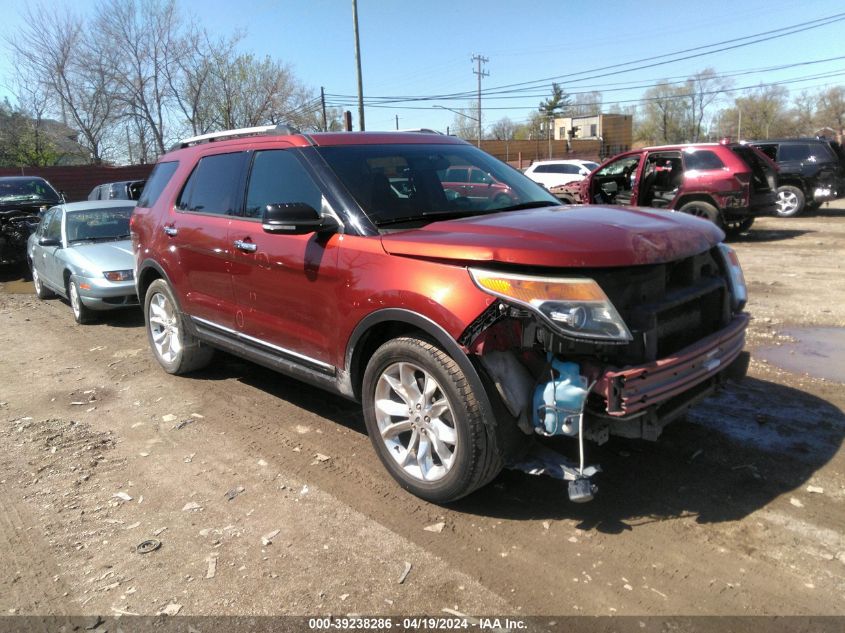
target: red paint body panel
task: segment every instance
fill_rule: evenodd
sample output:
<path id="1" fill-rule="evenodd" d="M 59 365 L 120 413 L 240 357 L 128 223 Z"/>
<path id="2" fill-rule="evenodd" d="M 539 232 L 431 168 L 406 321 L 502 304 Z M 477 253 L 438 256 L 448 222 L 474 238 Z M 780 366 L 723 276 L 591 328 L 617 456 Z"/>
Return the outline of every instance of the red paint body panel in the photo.
<path id="1" fill-rule="evenodd" d="M 723 239 L 723 233 L 711 223 L 687 215 L 655 210 L 592 206 L 588 207 L 551 207 L 522 211 L 514 211 L 430 224 L 420 229 L 395 233 L 381 237 L 385 249 L 389 254 L 466 262 L 495 262 L 531 266 L 566 267 L 611 267 L 663 263 L 706 251 Z"/>
<path id="2" fill-rule="evenodd" d="M 594 392 L 602 394 L 607 403 L 607 411 L 610 415 L 621 417 L 631 415 L 676 396 L 701 383 L 729 366 L 740 354 L 744 346 L 745 334 L 749 319 L 748 314 L 742 313 L 735 316 L 728 326 L 673 355 L 648 364 L 620 370 L 610 370 L 603 374 L 594 387 Z"/>

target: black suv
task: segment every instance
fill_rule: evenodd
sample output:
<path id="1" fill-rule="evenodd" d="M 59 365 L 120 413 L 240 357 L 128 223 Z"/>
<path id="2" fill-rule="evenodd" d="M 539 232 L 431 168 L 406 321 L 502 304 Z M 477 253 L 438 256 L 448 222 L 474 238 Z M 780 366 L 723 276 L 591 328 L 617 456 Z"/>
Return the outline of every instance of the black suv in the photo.
<path id="1" fill-rule="evenodd" d="M 805 208 L 814 209 L 819 207 L 821 203 L 845 195 L 845 161 L 838 143 L 818 138 L 803 138 L 799 139 L 778 139 L 748 142 L 758 148 L 776 162 L 779 168 L 776 214 L 781 217 L 791 217 L 799 215 Z"/>

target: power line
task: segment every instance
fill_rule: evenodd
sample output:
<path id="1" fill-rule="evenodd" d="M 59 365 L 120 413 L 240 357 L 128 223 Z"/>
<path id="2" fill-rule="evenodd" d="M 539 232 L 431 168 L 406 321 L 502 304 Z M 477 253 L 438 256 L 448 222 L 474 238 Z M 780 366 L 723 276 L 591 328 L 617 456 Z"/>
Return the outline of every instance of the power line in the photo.
<path id="1" fill-rule="evenodd" d="M 522 82 L 491 87 L 482 91 L 484 95 L 497 94 L 511 94 L 535 90 L 545 83 L 569 78 L 577 82 L 617 75 L 627 72 L 661 66 L 726 51 L 732 50 L 818 28 L 845 20 L 845 12 L 750 35 L 721 41 L 663 54 L 577 72 Z M 466 99 L 476 95 L 470 92 L 456 93 L 413 97 L 389 96 L 381 99 L 393 99 L 397 102 L 423 100 L 445 100 Z M 684 54 L 684 56 L 667 60 L 663 58 Z M 581 75 L 589 75 L 577 79 Z"/>

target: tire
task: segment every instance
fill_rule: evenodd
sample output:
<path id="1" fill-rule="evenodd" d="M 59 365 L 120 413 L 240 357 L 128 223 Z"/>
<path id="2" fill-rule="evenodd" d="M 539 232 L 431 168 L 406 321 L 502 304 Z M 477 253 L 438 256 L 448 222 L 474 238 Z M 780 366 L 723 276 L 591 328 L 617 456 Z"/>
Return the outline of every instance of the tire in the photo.
<path id="1" fill-rule="evenodd" d="M 376 452 L 386 469 L 402 487 L 419 497 L 435 503 L 448 503 L 469 494 L 492 480 L 503 468 L 503 456 L 496 439 L 495 427 L 485 424 L 477 394 L 473 392 L 470 382 L 457 363 L 441 349 L 426 341 L 415 338 L 397 338 L 387 342 L 377 349 L 369 361 L 363 377 L 362 401 L 367 430 Z"/>
<path id="2" fill-rule="evenodd" d="M 692 201 L 684 204 L 677 211 L 685 213 L 708 220 L 712 222 L 721 228 L 723 227 L 723 223 L 721 214 L 718 208 L 711 204 L 703 201 Z"/>
<path id="3" fill-rule="evenodd" d="M 725 222 L 725 231 L 728 236 L 735 237 L 750 229 L 754 222 L 755 218 L 753 217 L 749 217 L 737 220 L 729 220 Z"/>
<path id="4" fill-rule="evenodd" d="M 794 217 L 798 215 L 803 211 L 805 204 L 805 197 L 803 192 L 799 188 L 789 185 L 778 186 L 775 210 L 776 217 Z"/>
<path id="5" fill-rule="evenodd" d="M 150 346 L 156 359 L 165 371 L 171 374 L 180 375 L 199 370 L 207 366 L 213 357 L 214 349 L 202 343 L 186 329 L 184 317 L 180 311 L 171 289 L 165 280 L 157 279 L 150 284 L 145 295 L 144 306 L 145 326 Z"/>
<path id="6" fill-rule="evenodd" d="M 55 296 L 55 294 L 45 287 L 34 265 L 30 265 L 30 268 L 32 280 L 35 290 L 36 296 L 41 300 L 49 299 Z"/>
<path id="7" fill-rule="evenodd" d="M 78 283 L 71 278 L 68 282 L 67 292 L 73 315 L 77 323 L 82 324 L 90 324 L 96 320 L 95 312 L 85 306 L 81 298 Z"/>

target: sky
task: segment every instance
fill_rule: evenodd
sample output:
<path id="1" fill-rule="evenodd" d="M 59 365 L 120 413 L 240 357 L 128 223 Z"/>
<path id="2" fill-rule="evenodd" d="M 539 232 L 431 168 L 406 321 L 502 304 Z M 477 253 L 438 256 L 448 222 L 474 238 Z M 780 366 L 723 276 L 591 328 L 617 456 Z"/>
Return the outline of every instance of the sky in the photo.
<path id="1" fill-rule="evenodd" d="M 461 109 L 474 102 L 477 79 L 472 55 L 486 56 L 482 90 L 523 83 L 505 97 L 484 96 L 482 103 L 485 126 L 505 116 L 522 123 L 550 93 L 553 77 L 568 93 L 596 90 L 604 92 L 605 113 L 638 99 L 646 87 L 662 79 L 679 80 L 710 66 L 720 73 L 739 73 L 733 79 L 735 88 L 782 81 L 793 96 L 805 89 L 813 92 L 826 86 L 845 85 L 845 20 L 765 41 L 684 60 L 676 58 L 710 52 L 709 45 L 734 46 L 751 41 L 739 39 L 845 12 L 843 0 L 711 0 L 707 2 L 653 2 L 550 0 L 517 1 L 511 0 L 358 0 L 359 28 L 365 100 L 381 101 L 380 97 L 414 97 L 469 93 L 449 99 L 371 105 L 366 108 L 366 130 L 387 130 L 399 128 L 431 128 L 445 131 L 458 116 L 442 108 Z M 268 55 L 289 65 L 298 79 L 317 93 L 324 86 L 328 104 L 350 109 L 357 129 L 357 91 L 351 0 L 177 0 L 186 14 L 213 34 L 230 35 L 239 29 L 246 34 L 239 48 L 260 56 Z M 20 27 L 28 0 L 0 0 L 0 36 L 6 38 Z M 6 95 L 13 62 L 5 45 L 0 56 L 0 98 Z M 91 11 L 97 0 L 52 0 L 48 5 L 67 8 L 83 14 Z M 833 58 L 842 59 L 777 69 L 772 68 Z"/>

